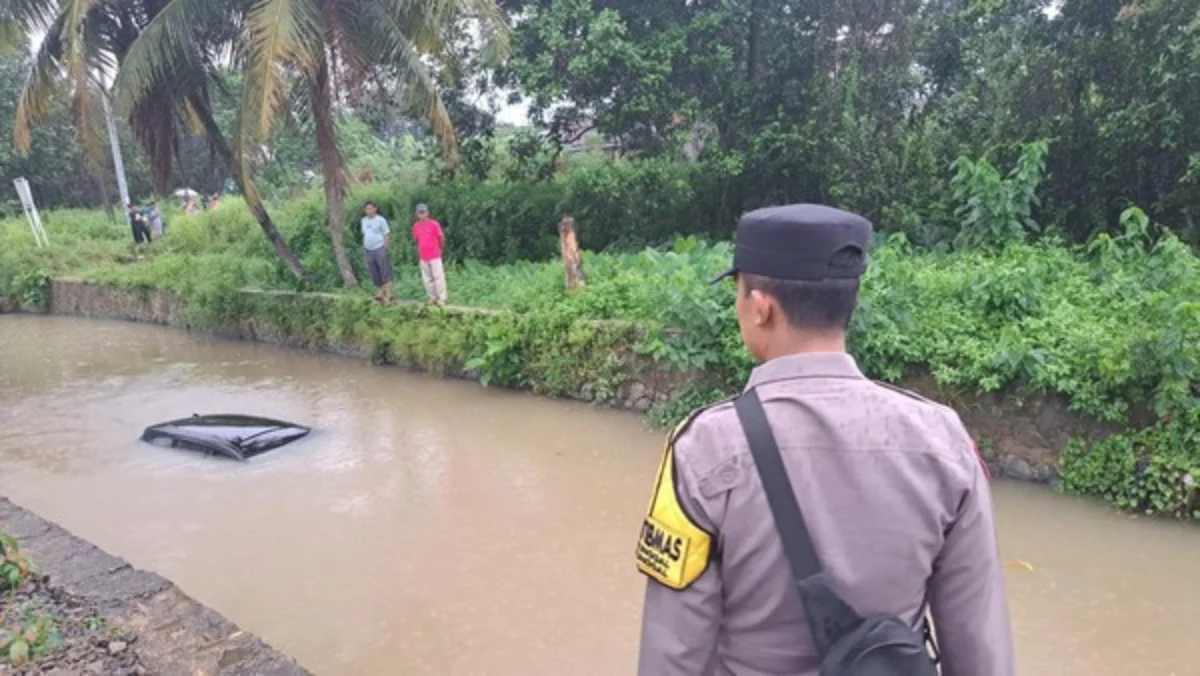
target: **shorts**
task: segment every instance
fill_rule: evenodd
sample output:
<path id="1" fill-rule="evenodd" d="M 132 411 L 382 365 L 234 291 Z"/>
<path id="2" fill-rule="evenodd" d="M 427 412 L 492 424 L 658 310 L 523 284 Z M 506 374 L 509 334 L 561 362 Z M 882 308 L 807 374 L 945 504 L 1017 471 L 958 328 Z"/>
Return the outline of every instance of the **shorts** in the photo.
<path id="1" fill-rule="evenodd" d="M 393 281 L 393 272 L 390 264 L 389 253 L 387 247 L 380 247 L 376 249 L 364 251 L 364 258 L 371 278 L 375 286 L 382 286 Z"/>

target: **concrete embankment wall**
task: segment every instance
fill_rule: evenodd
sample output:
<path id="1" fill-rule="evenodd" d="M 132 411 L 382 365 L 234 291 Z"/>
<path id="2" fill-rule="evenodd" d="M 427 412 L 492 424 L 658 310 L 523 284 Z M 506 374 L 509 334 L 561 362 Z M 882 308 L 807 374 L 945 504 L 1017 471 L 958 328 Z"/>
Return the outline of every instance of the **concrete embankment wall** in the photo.
<path id="1" fill-rule="evenodd" d="M 404 303 L 382 309 L 363 297 L 335 294 L 245 290 L 228 299 L 224 318 L 197 320 L 180 294 L 161 290 L 131 289 L 68 278 L 52 279 L 49 309 L 52 314 L 153 323 L 224 336 L 359 357 L 454 377 L 479 378 L 468 366 L 468 358 L 488 338 L 480 336 L 481 327 L 505 312 L 475 308 L 429 309 L 421 305 Z M 1048 482 L 1057 480 L 1058 456 L 1071 436 L 1098 437 L 1113 431 L 1072 414 L 1062 399 L 1013 390 L 992 394 L 977 394 L 941 387 L 928 377 L 914 374 L 899 385 L 956 408 L 995 474 L 1022 480 Z M 591 401 L 642 411 L 667 400 L 704 378 L 702 373 L 682 373 L 633 352 L 640 329 L 630 322 L 585 322 L 607 337 L 599 343 L 562 337 L 562 351 L 553 355 L 525 354 L 524 359 L 554 361 L 560 366 L 521 385 L 540 393 Z M 562 369 L 563 362 L 578 365 L 578 370 Z"/>
<path id="2" fill-rule="evenodd" d="M 119 287 L 72 278 L 55 278 L 50 283 L 49 312 L 60 315 L 151 323 L 204 332 L 226 337 L 351 356 L 451 377 L 480 380 L 480 373 L 470 368 L 469 359 L 480 345 L 496 338 L 482 335 L 497 317 L 513 316 L 505 311 L 467 307 L 429 308 L 426 304 L 401 301 L 383 308 L 366 297 L 332 293 L 240 290 L 227 303 L 220 318 L 199 317 L 180 294 L 162 290 Z M 545 355 L 547 378 L 534 377 L 522 385 L 538 393 L 600 403 L 620 408 L 644 411 L 671 398 L 702 376 L 683 373 L 635 354 L 633 348 L 642 329 L 632 322 L 605 320 L 581 320 L 589 330 L 583 338 L 563 334 L 558 354 Z M 535 360 L 541 355 L 524 355 Z"/>
<path id="3" fill-rule="evenodd" d="M 135 647 L 149 674 L 186 674 L 196 676 L 302 676 L 309 673 L 294 661 L 238 627 L 211 609 L 190 598 L 169 581 L 155 574 L 135 569 L 122 559 L 113 556 L 0 496 L 0 530 L 17 537 L 22 549 L 49 579 L 51 585 L 75 597 L 93 602 L 104 610 L 106 624 L 137 635 Z"/>

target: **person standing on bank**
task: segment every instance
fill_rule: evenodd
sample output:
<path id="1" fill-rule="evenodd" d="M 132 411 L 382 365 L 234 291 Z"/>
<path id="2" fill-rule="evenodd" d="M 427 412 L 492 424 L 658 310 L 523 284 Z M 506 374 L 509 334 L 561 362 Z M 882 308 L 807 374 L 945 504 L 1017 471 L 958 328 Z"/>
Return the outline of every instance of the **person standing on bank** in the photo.
<path id="1" fill-rule="evenodd" d="M 135 244 L 138 245 L 151 242 L 152 238 L 151 232 L 142 210 L 131 203 L 127 205 L 132 234 Z"/>
<path id="2" fill-rule="evenodd" d="M 430 218 L 428 208 L 425 204 L 418 204 L 416 211 L 417 219 L 412 228 L 413 239 L 417 243 L 421 276 L 429 301 L 437 305 L 445 305 L 448 300 L 442 257 L 444 242 L 444 234 L 440 225 L 437 221 Z"/>
<path id="3" fill-rule="evenodd" d="M 390 246 L 390 230 L 387 220 L 378 213 L 378 205 L 373 201 L 367 201 L 364 205 L 364 216 L 361 221 L 365 262 L 373 283 L 378 289 L 374 299 L 384 304 L 390 304 L 393 282 L 393 273 L 389 258 Z"/>
<path id="4" fill-rule="evenodd" d="M 640 676 L 850 676 L 915 676 L 936 673 L 927 646 L 926 607 L 932 615 L 942 676 L 1013 676 L 1015 669 L 1010 623 L 995 533 L 987 471 L 960 419 L 951 409 L 903 390 L 867 380 L 846 350 L 846 329 L 855 308 L 873 226 L 863 217 L 820 205 L 795 205 L 752 211 L 737 224 L 733 269 L 718 278 L 736 279 L 736 314 L 743 341 L 758 362 L 742 395 L 693 413 L 670 434 L 636 549 L 637 568 L 647 577 L 639 660 Z"/>

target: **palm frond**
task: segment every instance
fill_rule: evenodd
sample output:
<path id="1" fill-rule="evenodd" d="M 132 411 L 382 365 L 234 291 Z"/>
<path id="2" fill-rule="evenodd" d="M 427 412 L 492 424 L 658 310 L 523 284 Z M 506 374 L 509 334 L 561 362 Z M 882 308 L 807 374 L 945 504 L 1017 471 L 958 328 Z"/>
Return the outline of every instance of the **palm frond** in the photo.
<path id="1" fill-rule="evenodd" d="M 239 119 L 242 132 L 250 134 L 253 139 L 261 141 L 269 137 L 272 122 L 284 104 L 285 82 L 283 64 L 293 64 L 308 73 L 314 73 L 319 57 L 323 56 L 324 43 L 320 12 L 311 0 L 258 0 L 245 15 L 246 39 L 245 56 L 247 65 Z"/>
<path id="2" fill-rule="evenodd" d="M 0 54 L 10 57 L 25 51 L 27 43 L 27 29 L 18 22 L 10 19 L 0 18 Z"/>
<path id="3" fill-rule="evenodd" d="M 175 69 L 164 71 L 154 83 L 154 87 L 138 100 L 126 102 L 128 123 L 150 160 L 153 178 L 157 187 L 168 188 L 179 150 L 180 133 L 209 136 L 209 131 L 204 119 L 209 94 L 207 75 L 203 68 L 178 63 Z M 206 138 L 211 151 L 216 152 L 216 139 Z"/>
<path id="4" fill-rule="evenodd" d="M 458 0 L 398 0 L 381 2 L 382 8 L 393 21 L 395 26 L 403 27 L 405 36 L 418 52 L 424 54 L 436 54 L 442 52 L 444 47 L 445 30 L 453 24 Z"/>
<path id="5" fill-rule="evenodd" d="M 440 47 L 442 34 L 454 26 L 460 0 L 413 0 L 409 2 L 365 2 L 355 16 L 356 22 L 347 33 L 354 37 L 360 49 L 373 63 L 393 66 L 404 84 L 406 104 L 427 119 L 441 145 L 446 164 L 451 167 L 457 166 L 458 154 L 456 133 L 430 68 L 422 58 L 423 48 Z M 503 14 L 490 13 L 491 20 L 498 18 L 503 28 Z M 487 9 L 481 5 L 475 9 Z"/>
<path id="6" fill-rule="evenodd" d="M 235 160 L 234 170 L 240 178 L 244 197 L 252 205 L 261 204 L 261 195 L 253 178 L 254 161 L 261 153 L 262 144 L 270 135 L 272 124 L 286 100 L 287 81 L 284 64 L 290 64 L 312 73 L 324 48 L 319 9 L 309 0 L 257 0 L 244 16 L 245 34 L 239 57 L 246 64 L 242 95 L 235 126 L 233 153 Z"/>
<path id="7" fill-rule="evenodd" d="M 57 10 L 60 3 L 46 0 L 6 0 L 0 4 L 0 22 L 11 23 L 23 29 L 27 34 L 31 33 L 46 32 L 60 14 Z"/>
<path id="8" fill-rule="evenodd" d="M 99 119 L 95 94 L 97 90 L 92 66 L 103 59 L 92 54 L 99 45 L 87 39 L 89 33 L 94 34 L 94 29 L 89 32 L 89 14 L 96 0 L 65 0 L 62 9 L 63 21 L 61 34 L 62 46 L 62 63 L 67 84 L 72 92 L 72 106 L 77 136 L 88 160 L 97 166 L 105 162 L 106 152 L 103 134 L 104 126 Z"/>
<path id="9" fill-rule="evenodd" d="M 199 67 L 201 58 L 196 40 L 196 27 L 206 23 L 210 14 L 219 10 L 213 0 L 170 0 L 145 26 L 125 54 L 114 85 L 118 110 L 123 115 L 130 115 L 137 104 L 181 67 Z"/>
<path id="10" fill-rule="evenodd" d="M 511 29 L 505 13 L 494 0 L 457 0 L 459 16 L 477 21 L 480 29 L 481 51 L 485 64 L 496 66 L 503 62 L 511 52 Z"/>
<path id="11" fill-rule="evenodd" d="M 17 151 L 22 154 L 28 153 L 32 140 L 32 126 L 45 119 L 48 114 L 50 104 L 56 90 L 56 83 L 62 76 L 60 61 L 62 50 L 61 35 L 65 17 L 60 15 L 51 25 L 34 56 L 32 65 L 23 88 L 14 119 L 14 145 Z"/>
<path id="12" fill-rule="evenodd" d="M 155 185 L 160 189 L 168 187 L 173 170 L 173 163 L 178 151 L 179 137 L 175 123 L 182 115 L 168 95 L 152 93 L 142 99 L 129 111 L 128 118 L 130 126 L 150 162 L 152 175 Z"/>

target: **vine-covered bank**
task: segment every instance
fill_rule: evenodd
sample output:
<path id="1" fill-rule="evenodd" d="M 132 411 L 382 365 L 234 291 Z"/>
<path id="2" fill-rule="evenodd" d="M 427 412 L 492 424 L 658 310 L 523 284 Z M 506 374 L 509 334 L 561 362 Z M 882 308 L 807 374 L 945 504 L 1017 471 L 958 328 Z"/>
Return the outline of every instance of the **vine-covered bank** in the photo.
<path id="1" fill-rule="evenodd" d="M 730 245 L 678 238 L 672 246 L 633 253 L 584 254 L 587 287 L 566 293 L 557 261 L 488 266 L 467 261 L 447 271 L 453 309 L 445 312 L 413 306 L 378 308 L 364 292 L 306 294 L 238 293 L 238 288 L 285 289 L 288 285 L 250 219 L 232 205 L 202 217 L 173 220 L 168 238 L 136 253 L 120 239 L 125 233 L 86 211 L 46 214 L 52 247 L 37 251 L 21 221 L 0 224 L 0 292 L 30 308 L 46 304 L 50 275 L 67 274 L 123 288 L 173 291 L 182 300 L 181 319 L 194 327 L 233 327 L 246 337 L 281 336 L 293 344 L 350 346 L 380 362 L 412 365 L 448 373 L 470 371 L 485 383 L 600 401 L 618 398 L 641 409 L 653 406 L 660 422 L 735 389 L 753 366 L 738 340 L 730 285 L 707 286 L 708 276 L 729 262 Z M 1136 209 L 1127 214 L 1124 233 L 1075 248 L 1053 240 L 956 251 L 919 251 L 899 234 L 878 242 L 852 329 L 852 350 L 869 376 L 897 382 L 916 376 L 968 413 L 980 396 L 1003 400 L 1010 410 L 1034 400 L 1058 400 L 1082 426 L 1041 421 L 1054 442 L 1063 488 L 1101 496 L 1127 509 L 1200 517 L 1200 500 L 1194 479 L 1200 472 L 1200 262 L 1187 246 L 1149 223 Z M 396 256 L 399 298 L 421 299 L 419 276 L 399 251 Z"/>

